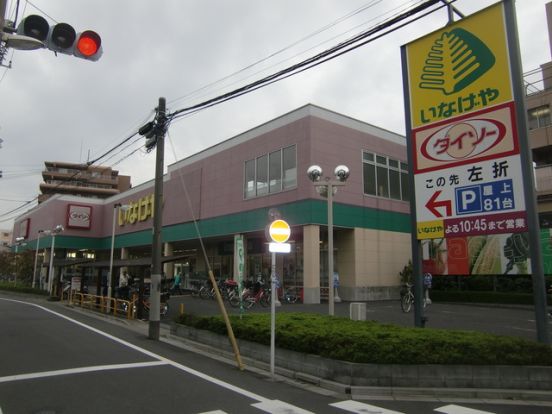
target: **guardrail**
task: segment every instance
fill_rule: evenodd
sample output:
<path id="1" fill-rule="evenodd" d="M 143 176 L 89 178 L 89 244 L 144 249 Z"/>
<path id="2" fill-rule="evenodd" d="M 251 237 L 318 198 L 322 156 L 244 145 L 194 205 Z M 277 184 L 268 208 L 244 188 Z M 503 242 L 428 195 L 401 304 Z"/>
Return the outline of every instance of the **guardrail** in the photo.
<path id="1" fill-rule="evenodd" d="M 132 301 L 110 297 L 86 294 L 75 292 L 71 292 L 69 299 L 70 304 L 97 311 L 104 313 L 113 313 L 114 316 L 124 316 L 128 319 L 134 319 L 133 305 Z"/>

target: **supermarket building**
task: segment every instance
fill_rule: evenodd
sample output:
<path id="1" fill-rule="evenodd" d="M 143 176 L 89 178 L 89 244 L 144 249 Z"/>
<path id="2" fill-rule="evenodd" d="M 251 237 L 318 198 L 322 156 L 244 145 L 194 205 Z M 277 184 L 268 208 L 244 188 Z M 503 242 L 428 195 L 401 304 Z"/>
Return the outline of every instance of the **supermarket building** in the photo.
<path id="1" fill-rule="evenodd" d="M 169 279 L 177 272 L 182 272 L 185 284 L 206 278 L 208 267 L 201 252 L 198 231 L 206 249 L 209 265 L 217 278 L 236 277 L 234 250 L 236 236 L 243 236 L 245 245 L 245 279 L 269 278 L 271 262 L 265 230 L 270 221 L 269 212 L 275 209 L 291 226 L 291 252 L 277 255 L 277 272 L 284 286 L 300 288 L 305 303 L 319 303 L 327 294 L 328 279 L 327 202 L 306 175 L 308 167 L 315 164 L 321 166 L 325 176 L 331 176 L 337 165 L 347 165 L 351 175 L 333 196 L 334 266 L 339 276 L 339 295 L 344 301 L 398 298 L 399 274 L 411 256 L 410 215 L 406 142 L 404 137 L 314 105 L 306 105 L 168 166 L 164 180 L 163 227 L 162 232 L 164 273 Z M 112 237 L 114 233 L 114 283 L 123 268 L 135 277 L 148 277 L 151 268 L 154 184 L 153 180 L 106 199 L 95 199 L 57 194 L 16 219 L 13 237 L 26 237 L 26 250 L 38 251 L 37 281 L 47 279 L 53 235 L 50 230 L 61 224 L 65 230 L 55 235 L 53 271 L 57 278 L 81 277 L 89 287 L 105 285 L 109 268 Z M 126 210 L 118 205 L 129 206 Z"/>

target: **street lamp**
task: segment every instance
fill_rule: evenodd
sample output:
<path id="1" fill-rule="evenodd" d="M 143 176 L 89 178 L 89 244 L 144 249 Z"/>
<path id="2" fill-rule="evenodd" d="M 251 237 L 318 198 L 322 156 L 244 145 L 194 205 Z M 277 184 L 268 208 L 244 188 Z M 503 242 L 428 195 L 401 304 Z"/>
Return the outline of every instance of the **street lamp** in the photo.
<path id="1" fill-rule="evenodd" d="M 350 174 L 349 168 L 344 165 L 339 165 L 334 169 L 335 180 L 330 177 L 326 177 L 321 181 L 323 171 L 321 167 L 317 165 L 313 165 L 308 168 L 307 173 L 310 180 L 313 181 L 316 188 L 320 195 L 327 198 L 328 230 L 328 289 L 329 311 L 329 315 L 334 316 L 334 293 L 333 278 L 334 268 L 333 245 L 333 196 L 337 191 L 337 187 L 344 185 Z"/>
<path id="2" fill-rule="evenodd" d="M 55 238 L 57 234 L 63 231 L 64 231 L 64 227 L 60 224 L 50 231 L 50 233 L 52 236 L 52 242 L 51 246 L 50 259 L 48 277 L 48 291 L 50 295 L 52 295 L 53 285 L 53 263 L 55 244 Z"/>
<path id="3" fill-rule="evenodd" d="M 117 208 L 119 208 L 123 211 L 125 211 L 130 207 L 127 205 L 123 205 L 120 203 L 115 203 L 113 207 L 112 231 L 111 243 L 110 260 L 108 278 L 108 284 L 107 295 L 109 299 L 112 297 L 112 276 L 113 268 L 114 250 L 115 230 L 116 218 Z"/>
<path id="4" fill-rule="evenodd" d="M 25 237 L 18 237 L 14 240 L 16 241 L 15 246 L 15 268 L 14 285 L 17 285 L 17 260 L 18 250 L 19 246 L 23 246 L 27 244 L 23 243 L 24 239 L 25 241 Z"/>
<path id="5" fill-rule="evenodd" d="M 37 237 L 37 242 L 35 256 L 34 267 L 32 283 L 32 288 L 35 288 L 36 280 L 37 265 L 38 261 L 39 244 L 40 238 L 42 234 L 49 234 L 52 232 L 49 230 L 38 230 Z"/>

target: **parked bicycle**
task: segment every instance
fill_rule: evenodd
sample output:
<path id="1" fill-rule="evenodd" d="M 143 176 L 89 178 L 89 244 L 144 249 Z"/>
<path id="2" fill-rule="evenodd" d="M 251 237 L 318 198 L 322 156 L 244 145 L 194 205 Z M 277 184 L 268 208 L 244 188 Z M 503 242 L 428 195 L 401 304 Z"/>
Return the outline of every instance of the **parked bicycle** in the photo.
<path id="1" fill-rule="evenodd" d="M 160 299 L 160 316 L 163 317 L 167 316 L 169 308 L 168 300 L 168 296 L 165 294 L 161 294 Z M 144 297 L 142 302 L 144 314 L 144 318 L 148 317 L 150 310 L 150 302 L 149 297 Z M 131 302 L 132 306 L 132 312 L 135 318 L 138 311 L 137 305 L 138 307 L 138 296 L 135 295 Z M 122 302 L 120 311 L 126 314 L 128 311 L 128 302 Z"/>
<path id="2" fill-rule="evenodd" d="M 256 283 L 248 282 L 244 283 L 245 287 L 240 295 L 235 295 L 229 298 L 229 302 L 231 306 L 236 307 L 240 306 L 240 297 L 241 295 L 241 301 L 246 309 L 250 309 L 257 303 L 264 307 L 269 306 L 270 304 L 270 293 L 269 289 L 264 288 L 264 283 L 261 281 L 254 282 Z"/>
<path id="3" fill-rule="evenodd" d="M 415 300 L 413 289 L 412 290 L 413 285 L 409 283 L 406 283 L 404 288 L 401 292 L 401 297 L 400 302 L 402 311 L 405 313 L 409 313 Z M 423 297 L 423 307 L 425 308 L 431 302 L 426 299 L 425 294 Z"/>
<path id="4" fill-rule="evenodd" d="M 296 288 L 287 288 L 283 293 L 280 298 L 281 303 L 295 303 L 298 301 L 299 297 L 296 292 Z"/>

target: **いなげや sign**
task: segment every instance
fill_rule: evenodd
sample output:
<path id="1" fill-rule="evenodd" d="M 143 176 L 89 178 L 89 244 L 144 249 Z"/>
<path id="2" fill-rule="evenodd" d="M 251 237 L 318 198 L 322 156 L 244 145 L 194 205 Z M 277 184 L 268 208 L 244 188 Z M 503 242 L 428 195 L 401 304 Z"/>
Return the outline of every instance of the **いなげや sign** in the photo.
<path id="1" fill-rule="evenodd" d="M 408 70 L 408 87 L 410 107 L 411 127 L 415 128 L 513 100 L 509 58 L 504 20 L 504 12 L 501 4 L 497 4 L 415 41 L 406 46 Z"/>

